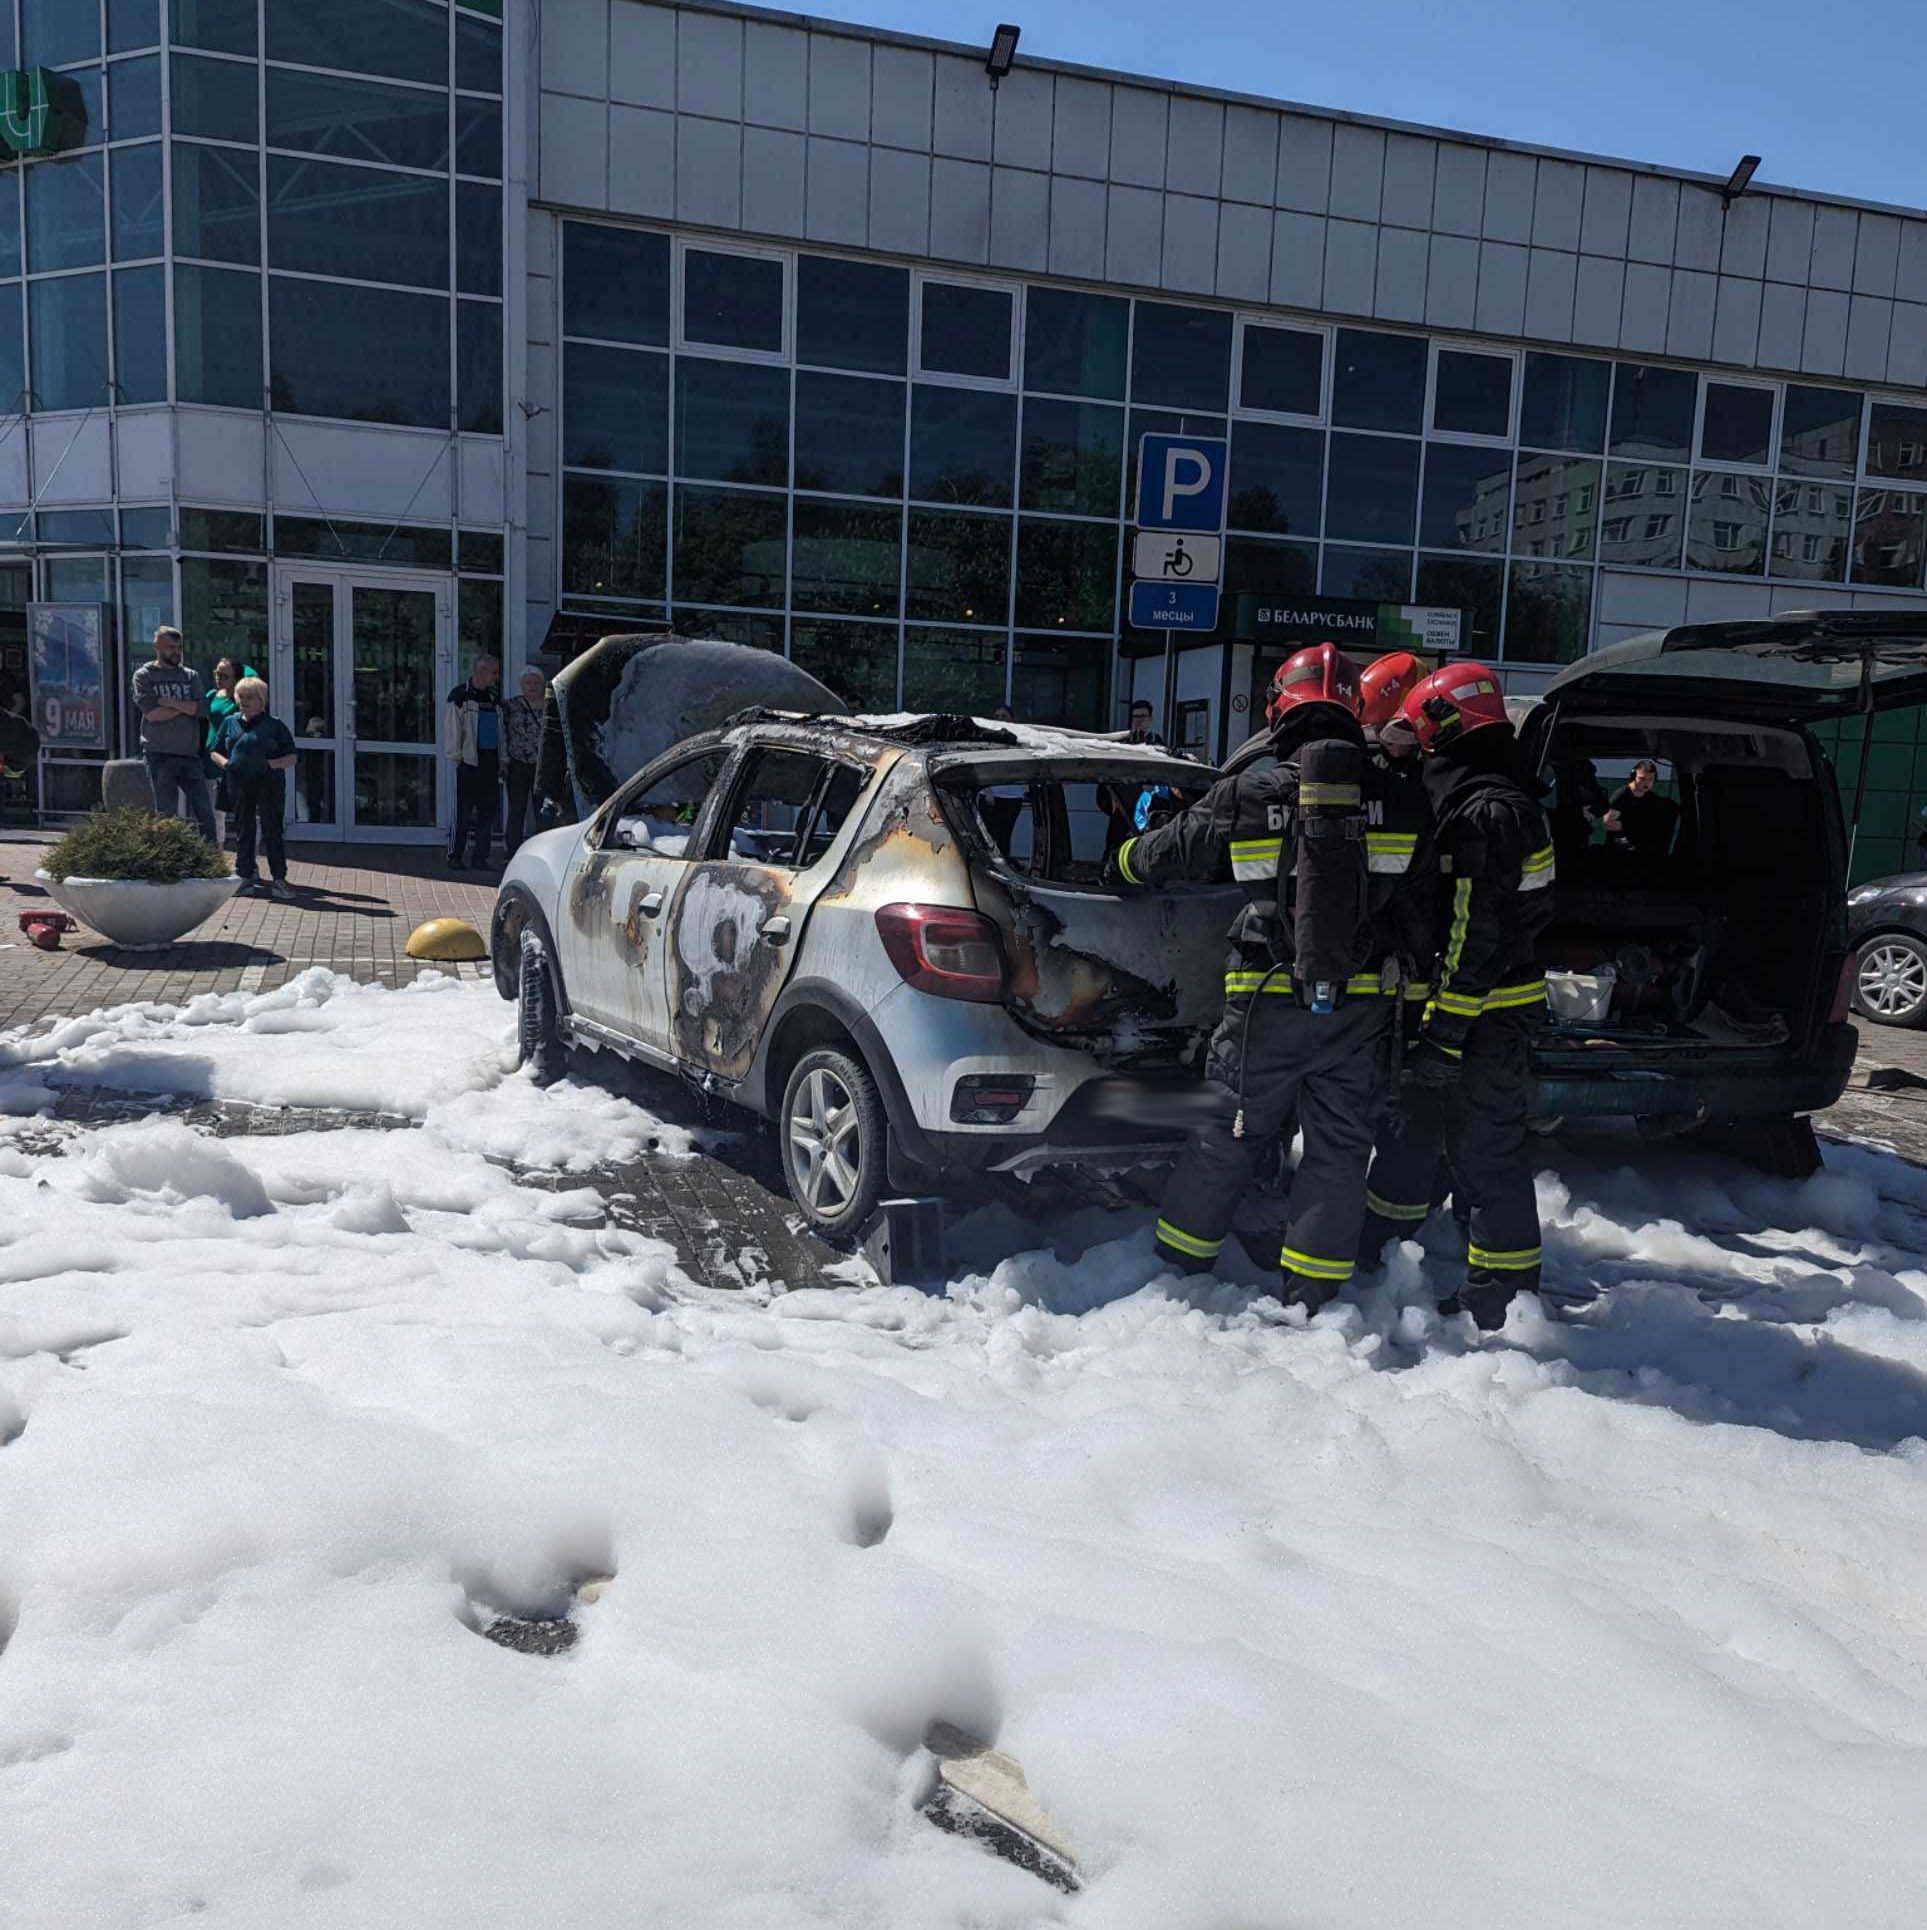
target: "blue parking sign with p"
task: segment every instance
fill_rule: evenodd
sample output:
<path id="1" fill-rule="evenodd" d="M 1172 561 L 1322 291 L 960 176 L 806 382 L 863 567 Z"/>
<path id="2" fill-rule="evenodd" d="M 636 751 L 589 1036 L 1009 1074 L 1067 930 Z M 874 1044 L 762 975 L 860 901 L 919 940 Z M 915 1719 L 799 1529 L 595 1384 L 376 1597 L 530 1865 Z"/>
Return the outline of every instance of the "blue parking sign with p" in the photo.
<path id="1" fill-rule="evenodd" d="M 1136 523 L 1141 528 L 1215 533 L 1223 528 L 1228 444 L 1226 439 L 1147 433 L 1140 440 Z"/>

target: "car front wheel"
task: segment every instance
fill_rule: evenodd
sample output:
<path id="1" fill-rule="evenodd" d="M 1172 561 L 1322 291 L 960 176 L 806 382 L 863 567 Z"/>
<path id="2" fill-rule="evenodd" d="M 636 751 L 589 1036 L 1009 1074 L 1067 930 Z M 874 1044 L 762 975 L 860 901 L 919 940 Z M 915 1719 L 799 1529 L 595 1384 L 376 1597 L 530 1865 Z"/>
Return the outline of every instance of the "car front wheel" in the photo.
<path id="1" fill-rule="evenodd" d="M 538 1083 L 547 1084 L 560 1077 L 566 1068 L 566 1048 L 561 1037 L 559 1004 L 546 949 L 534 931 L 525 928 L 520 935 L 517 992 L 519 1064 L 532 1067 Z"/>
<path id="2" fill-rule="evenodd" d="M 1878 1022 L 1895 1026 L 1916 1027 L 1927 1025 L 1927 943 L 1904 933 L 1885 933 L 1866 942 L 1861 949 L 1855 985 L 1854 1005 L 1858 1011 Z"/>
<path id="3" fill-rule="evenodd" d="M 786 1180 L 793 1199 L 819 1232 L 834 1236 L 857 1235 L 874 1212 L 885 1182 L 887 1129 L 881 1101 L 870 1073 L 854 1055 L 832 1047 L 820 1047 L 807 1052 L 796 1064 L 786 1085 L 778 1126 Z"/>

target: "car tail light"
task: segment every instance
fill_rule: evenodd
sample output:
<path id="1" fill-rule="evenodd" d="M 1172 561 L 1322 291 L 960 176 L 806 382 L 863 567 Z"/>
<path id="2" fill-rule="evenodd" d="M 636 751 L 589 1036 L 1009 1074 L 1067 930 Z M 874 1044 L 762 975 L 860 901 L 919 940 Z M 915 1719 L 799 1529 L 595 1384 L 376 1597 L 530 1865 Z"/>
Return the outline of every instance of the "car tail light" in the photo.
<path id="1" fill-rule="evenodd" d="M 1004 995 L 1004 960 L 996 926 L 980 913 L 947 907 L 900 903 L 880 907 L 875 914 L 879 934 L 890 960 L 908 985 L 937 996 L 977 1002 L 998 1002 Z"/>
<path id="2" fill-rule="evenodd" d="M 1857 978 L 1859 955 L 1856 949 L 1846 954 L 1841 964 L 1827 1016 L 1828 1023 L 1845 1022 L 1850 1016 L 1852 995 Z"/>
<path id="3" fill-rule="evenodd" d="M 968 1075 L 959 1079 L 952 1095 L 950 1117 L 956 1123 L 998 1125 L 1010 1123 L 1030 1101 L 1035 1089 L 1035 1079 L 1027 1075 L 998 1074 L 994 1075 Z"/>

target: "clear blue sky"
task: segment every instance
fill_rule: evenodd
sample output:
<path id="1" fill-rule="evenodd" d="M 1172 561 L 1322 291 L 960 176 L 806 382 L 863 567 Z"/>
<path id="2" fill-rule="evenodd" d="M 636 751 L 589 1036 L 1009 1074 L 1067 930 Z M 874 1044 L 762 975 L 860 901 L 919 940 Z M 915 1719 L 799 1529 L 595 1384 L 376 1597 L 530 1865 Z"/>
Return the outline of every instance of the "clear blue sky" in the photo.
<path id="1" fill-rule="evenodd" d="M 1920 101 L 1927 54 L 1907 6 L 1788 0 L 1459 0 L 1166 0 L 950 0 L 798 0 L 801 11 L 981 45 L 1001 18 L 1024 28 L 1020 52 L 1392 118 L 1724 175 L 1745 151 L 1763 155 L 1760 181 L 1919 207 L 1927 204 Z"/>

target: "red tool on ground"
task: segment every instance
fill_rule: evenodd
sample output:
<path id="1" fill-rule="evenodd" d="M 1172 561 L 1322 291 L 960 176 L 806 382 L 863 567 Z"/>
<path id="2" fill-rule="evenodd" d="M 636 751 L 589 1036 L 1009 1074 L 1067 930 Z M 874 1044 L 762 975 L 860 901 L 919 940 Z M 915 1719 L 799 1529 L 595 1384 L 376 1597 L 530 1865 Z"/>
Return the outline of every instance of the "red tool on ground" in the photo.
<path id="1" fill-rule="evenodd" d="M 74 920 L 68 913 L 58 911 L 33 910 L 20 912 L 18 920 L 19 929 L 35 947 L 47 951 L 59 950 L 61 934 L 78 929 Z"/>

